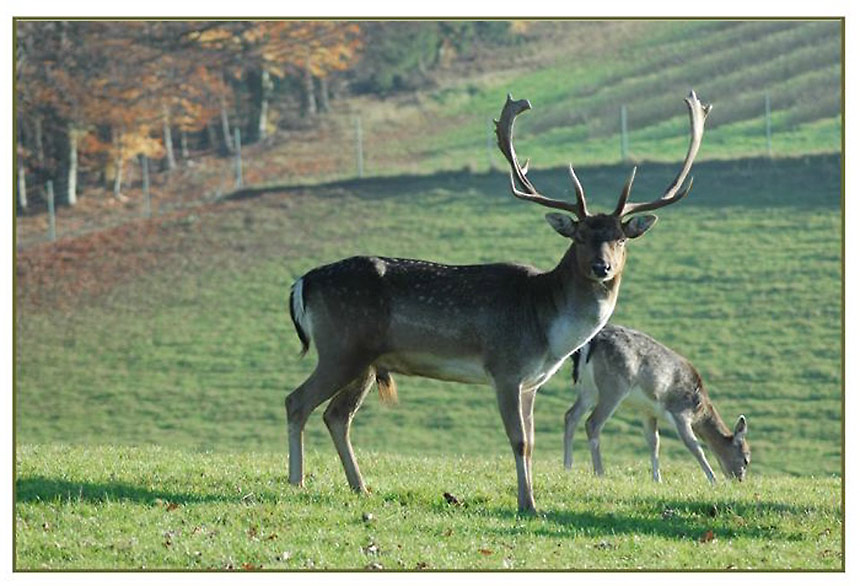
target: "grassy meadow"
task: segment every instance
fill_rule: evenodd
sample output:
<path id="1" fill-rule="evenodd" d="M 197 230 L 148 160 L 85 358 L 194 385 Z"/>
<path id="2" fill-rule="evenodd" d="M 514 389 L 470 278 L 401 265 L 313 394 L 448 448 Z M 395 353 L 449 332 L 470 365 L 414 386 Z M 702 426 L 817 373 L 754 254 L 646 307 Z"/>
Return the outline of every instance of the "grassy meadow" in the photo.
<path id="1" fill-rule="evenodd" d="M 435 177 L 379 179 L 266 193 L 215 207 L 162 228 L 181 232 L 184 254 L 76 309 L 19 313 L 16 410 L 18 567 L 202 567 L 142 543 L 131 557 L 102 557 L 88 546 L 65 561 L 24 545 L 45 537 L 40 524 L 27 521 L 51 511 L 74 521 L 72 534 L 79 535 L 88 512 L 109 502 L 127 517 L 98 521 L 99 530 L 127 534 L 122 524 L 162 512 L 127 495 L 141 492 L 172 502 L 205 501 L 214 511 L 224 499 L 203 485 L 193 498 L 180 481 L 147 486 L 134 478 L 86 482 L 64 464 L 66 451 L 90 462 L 99 474 L 116 465 L 111 446 L 161 446 L 172 460 L 207 469 L 208 456 L 245 462 L 254 451 L 267 463 L 272 523 L 285 522 L 275 512 L 323 497 L 313 482 L 305 492 L 290 492 L 282 486 L 286 471 L 284 398 L 313 368 L 313 354 L 302 360 L 286 307 L 289 284 L 312 266 L 358 252 L 418 257 L 453 263 L 515 260 L 550 269 L 567 246 L 542 220 L 543 211 L 510 197 L 504 175 L 442 174 Z M 805 160 L 701 163 L 696 169 L 696 186 L 687 201 L 661 213 L 661 221 L 645 238 L 632 244 L 615 321 L 645 330 L 686 355 L 698 367 L 717 406 L 730 423 L 743 412 L 750 424 L 753 483 L 716 489 L 751 499 L 767 489 L 776 508 L 784 483 L 798 483 L 782 496 L 788 501 L 802 491 L 824 491 L 833 508 L 840 502 L 841 448 L 841 261 L 838 158 L 821 157 Z M 371 395 L 356 419 L 353 436 L 364 470 L 379 493 L 423 490 L 426 477 L 439 478 L 451 494 L 479 489 L 511 504 L 515 494 L 513 464 L 490 388 L 400 377 L 400 405 L 386 409 Z M 564 476 L 561 465 L 562 415 L 573 400 L 567 367 L 543 388 L 536 407 L 538 507 L 548 515 L 560 515 L 587 533 L 592 521 L 572 511 L 563 490 L 600 490 L 587 473 L 584 433 L 580 431 L 575 450 L 578 474 Z M 610 477 L 632 469 L 628 487 L 660 494 L 648 481 L 646 452 L 636 416 L 620 412 L 607 425 L 602 446 Z M 307 425 L 308 471 L 320 482 L 346 489 L 320 410 Z M 840 567 L 839 557 L 824 563 L 803 539 L 781 530 L 761 533 L 757 551 L 782 543 L 800 548 L 786 560 L 765 556 L 752 567 Z M 691 490 L 706 490 L 704 479 L 671 430 L 664 429 L 665 476 Z M 609 208 L 625 175 L 623 167 L 585 167 L 579 174 L 597 208 Z M 616 557 L 598 567 L 704 567 L 685 543 L 675 558 Z M 458 478 L 422 470 L 426 457 L 443 469 L 464 457 L 469 468 L 495 461 L 498 482 L 474 483 L 469 472 Z M 670 180 L 675 166 L 654 164 L 640 169 L 635 194 L 655 194 Z M 536 184 L 552 194 L 566 189 L 563 168 L 533 173 Z M 343 557 L 310 557 L 323 567 L 362 567 L 360 553 L 343 551 Z M 519 567 L 584 567 L 572 552 L 551 562 L 520 558 Z M 82 503 L 54 491 L 37 498 L 43 482 L 93 494 Z M 480 554 L 473 563 L 446 557 L 426 561 L 434 567 L 488 567 Z M 146 449 L 122 452 L 130 468 L 152 466 Z M 662 538 L 646 523 L 629 533 Z M 559 501 L 541 496 L 554 477 Z M 539 534 L 575 531 L 533 526 Z M 172 462 L 173 474 L 183 476 L 182 463 Z M 308 529 L 325 534 L 328 521 Z M 385 470 L 386 458 L 405 462 Z M 792 524 L 806 522 L 782 510 Z M 33 497 L 22 500 L 20 491 L 28 487 Z M 223 556 L 205 563 L 220 568 Z M 89 542 L 104 543 L 98 532 Z"/>
<path id="2" fill-rule="evenodd" d="M 140 448 L 49 446 L 19 450 L 17 561 L 19 569 L 86 569 L 99 568 L 263 571 L 272 570 L 369 569 L 383 570 L 662 569 L 832 569 L 841 567 L 842 506 L 833 498 L 841 485 L 838 478 L 754 477 L 742 485 L 725 483 L 709 488 L 692 460 L 666 462 L 666 481 L 659 486 L 647 481 L 647 466 L 642 459 L 618 461 L 598 483 L 580 465 L 570 474 L 541 458 L 536 464 L 537 496 L 541 511 L 535 518 L 518 517 L 510 456 L 414 456 L 358 450 L 366 464 L 370 495 L 359 499 L 346 488 L 338 462 L 328 454 L 313 451 L 307 461 L 313 472 L 304 491 L 289 487 L 280 453 L 196 453 L 160 447 Z"/>
<path id="3" fill-rule="evenodd" d="M 321 176 L 300 184 L 278 165 L 300 147 L 311 160 L 335 151 L 330 144 L 276 145 L 247 162 L 253 186 L 227 199 L 99 233 L 18 251 L 16 280 L 15 395 L 15 569 L 676 569 L 843 569 L 843 241 L 839 23 L 658 23 L 644 35 L 638 23 L 604 52 L 558 55 L 537 69 L 528 64 L 485 76 L 466 77 L 421 96 L 421 109 L 389 99 L 366 111 L 367 178 L 330 181 Z M 563 415 L 574 399 L 566 366 L 541 390 L 536 404 L 535 519 L 516 516 L 516 474 L 491 388 L 396 376 L 401 402 L 388 409 L 371 393 L 355 420 L 351 439 L 372 494 L 361 499 L 350 493 L 319 408 L 306 427 L 307 487 L 297 491 L 287 485 L 284 397 L 314 369 L 314 353 L 301 360 L 287 305 L 290 283 L 316 265 L 357 254 L 409 257 L 454 264 L 515 261 L 551 270 L 568 246 L 542 219 L 546 209 L 513 199 L 499 153 L 489 165 L 486 136 L 508 90 L 535 106 L 517 122 L 517 152 L 533 161 L 529 177 L 551 197 L 574 197 L 565 166 L 573 160 L 593 211 L 611 211 L 633 161 L 619 164 L 618 107 L 629 103 L 631 158 L 640 164 L 631 200 L 654 199 L 677 173 L 689 139 L 682 97 L 693 87 L 714 106 L 687 200 L 659 212 L 660 221 L 644 238 L 631 243 L 614 322 L 643 330 L 691 359 L 727 424 L 746 414 L 752 455 L 748 481 L 710 486 L 671 428 L 662 428 L 663 485 L 653 485 L 638 416 L 620 409 L 601 435 L 606 479 L 592 479 L 584 429 L 577 432 L 572 473 L 562 468 Z M 773 158 L 766 157 L 761 106 L 765 90 L 773 95 Z"/>

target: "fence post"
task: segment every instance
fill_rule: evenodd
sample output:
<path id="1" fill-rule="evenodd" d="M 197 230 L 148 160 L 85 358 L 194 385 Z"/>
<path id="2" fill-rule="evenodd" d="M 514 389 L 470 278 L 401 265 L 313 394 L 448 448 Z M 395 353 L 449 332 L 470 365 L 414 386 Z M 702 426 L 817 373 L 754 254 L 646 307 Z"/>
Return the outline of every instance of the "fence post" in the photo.
<path id="1" fill-rule="evenodd" d="M 46 184 L 47 199 L 49 219 L 49 238 L 52 242 L 56 240 L 56 227 L 55 206 L 55 202 L 53 184 L 51 180 L 48 180 Z"/>
<path id="2" fill-rule="evenodd" d="M 355 140 L 356 160 L 358 177 L 363 179 L 364 173 L 363 148 L 363 137 L 361 120 L 361 116 L 355 116 Z"/>
<path id="3" fill-rule="evenodd" d="M 235 175 L 235 187 L 240 189 L 243 185 L 242 167 L 241 140 L 240 128 L 237 126 L 234 130 L 235 166 L 236 164 Z"/>
<path id="4" fill-rule="evenodd" d="M 493 153 L 495 152 L 493 147 L 495 131 L 495 126 L 493 118 L 489 118 L 489 123 L 490 131 L 487 136 L 487 153 L 490 171 L 495 169 Z"/>
<path id="5" fill-rule="evenodd" d="M 620 112 L 621 124 L 621 155 L 622 163 L 628 159 L 628 142 L 627 119 L 627 112 L 626 105 L 622 104 Z"/>
<path id="6" fill-rule="evenodd" d="M 765 120 L 766 140 L 768 157 L 773 158 L 772 142 L 771 119 L 771 108 L 769 92 L 765 92 Z"/>
<path id="7" fill-rule="evenodd" d="M 141 154 L 140 159 L 142 183 L 142 188 L 144 197 L 145 213 L 147 218 L 152 218 L 150 183 L 148 158 L 145 154 Z"/>

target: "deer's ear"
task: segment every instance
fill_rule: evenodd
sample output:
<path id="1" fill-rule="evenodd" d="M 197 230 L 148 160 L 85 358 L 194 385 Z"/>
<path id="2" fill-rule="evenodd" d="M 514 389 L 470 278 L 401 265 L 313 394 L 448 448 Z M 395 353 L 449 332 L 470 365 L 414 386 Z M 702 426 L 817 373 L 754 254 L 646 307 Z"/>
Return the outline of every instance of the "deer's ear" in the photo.
<path id="1" fill-rule="evenodd" d="M 658 219 L 657 215 L 647 214 L 646 215 L 636 216 L 632 218 L 623 224 L 623 230 L 627 238 L 634 239 L 644 234 L 655 224 Z"/>
<path id="2" fill-rule="evenodd" d="M 733 434 L 735 443 L 741 442 L 744 438 L 747 432 L 747 424 L 746 419 L 744 415 L 740 415 L 736 423 Z"/>
<path id="3" fill-rule="evenodd" d="M 573 238 L 576 230 L 577 223 L 570 216 L 563 214 L 553 212 L 545 215 L 547 222 L 561 235 L 569 238 Z"/>

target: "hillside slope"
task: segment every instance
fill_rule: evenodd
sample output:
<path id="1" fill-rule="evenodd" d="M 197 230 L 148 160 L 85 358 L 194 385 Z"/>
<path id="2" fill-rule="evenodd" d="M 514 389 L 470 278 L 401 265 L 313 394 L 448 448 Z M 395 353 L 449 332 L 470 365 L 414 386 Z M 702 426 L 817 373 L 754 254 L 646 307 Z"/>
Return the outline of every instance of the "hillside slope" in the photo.
<path id="1" fill-rule="evenodd" d="M 17 432 L 22 442 L 161 444 L 223 450 L 280 450 L 285 443 L 284 396 L 312 371 L 313 355 L 298 361 L 299 346 L 288 317 L 286 302 L 291 281 L 313 266 L 355 254 L 377 254 L 458 263 L 517 261 L 551 269 L 566 245 L 542 220 L 543 209 L 513 199 L 503 173 L 477 175 L 462 172 L 362 180 L 309 188 L 281 189 L 26 251 L 18 255 Z M 841 470 L 841 235 L 839 159 L 823 157 L 798 160 L 700 163 L 695 168 L 698 183 L 686 201 L 661 213 L 661 221 L 645 238 L 632 244 L 615 321 L 645 330 L 689 357 L 698 367 L 718 408 L 730 422 L 743 412 L 750 422 L 754 473 L 839 474 Z M 356 419 L 355 444 L 367 449 L 442 454 L 509 453 L 490 388 L 400 377 L 401 406 L 384 410 L 372 396 Z M 573 399 L 566 367 L 542 390 L 537 405 L 538 455 L 560 458 L 561 418 Z M 628 170 L 622 166 L 580 168 L 594 210 L 609 208 Z M 621 413 L 609 423 L 605 437 L 607 461 L 618 453 L 645 455 L 637 416 Z M 637 193 L 660 193 L 678 165 L 646 164 L 638 172 Z M 555 194 L 568 182 L 564 168 L 533 172 L 534 181 Z M 320 417 L 314 416 L 308 428 L 309 448 L 333 451 Z M 680 442 L 668 439 L 663 444 L 668 459 L 689 459 Z"/>
<path id="2" fill-rule="evenodd" d="M 332 111 L 309 128 L 282 130 L 265 143 L 247 146 L 243 160 L 246 186 L 318 183 L 357 176 L 357 127 L 361 127 L 364 176 L 434 173 L 440 171 L 503 169 L 504 162 L 494 145 L 491 120 L 498 115 L 507 93 L 530 99 L 534 109 L 517 121 L 518 152 L 531 159 L 533 168 L 546 168 L 574 162 L 577 166 L 621 161 L 620 108 L 626 108 L 628 130 L 626 160 L 680 160 L 686 147 L 687 123 L 682 98 L 693 88 L 714 107 L 699 160 L 763 156 L 791 156 L 840 152 L 842 140 L 842 30 L 840 21 L 758 21 L 537 21 L 529 25 L 526 43 L 478 50 L 435 70 L 433 88 L 388 96 L 351 96 L 332 102 Z M 234 189 L 234 161 L 201 152 L 173 173 L 153 176 L 153 205 L 157 214 L 216 199 Z M 104 185 L 87 186 L 76 209 L 60 209 L 57 233 L 70 236 L 144 216 L 139 173 L 131 168 L 124 203 L 115 202 Z M 18 245 L 26 246 L 46 239 L 47 223 L 44 207 L 39 208 L 39 186 L 34 187 L 32 212 L 17 221 Z M 290 101 L 273 102 L 272 110 L 296 108 Z M 765 113 L 766 99 L 770 107 L 770 141 Z"/>
<path id="3" fill-rule="evenodd" d="M 296 360 L 297 344 L 285 310 L 291 281 L 313 266 L 354 254 L 381 254 L 456 263 L 520 261 L 551 269 L 566 246 L 542 221 L 542 210 L 512 199 L 505 172 L 479 173 L 478 157 L 487 162 L 487 124 L 509 87 L 533 97 L 534 111 L 523 117 L 520 152 L 534 159 L 534 182 L 551 195 L 571 192 L 563 164 L 572 156 L 594 210 L 611 207 L 630 165 L 589 164 L 588 153 L 612 162 L 615 139 L 599 123 L 602 105 L 639 96 L 647 103 L 667 103 L 665 118 L 630 135 L 650 139 L 648 155 L 672 161 L 641 165 L 633 198 L 658 195 L 673 177 L 686 145 L 686 119 L 680 99 L 688 83 L 719 83 L 719 75 L 761 66 L 752 55 L 779 55 L 803 79 L 799 56 L 824 55 L 830 63 L 839 44 L 836 23 L 769 22 L 681 22 L 595 27 L 591 34 L 625 32 L 613 55 L 581 49 L 588 59 L 572 62 L 561 50 L 525 57 L 508 77 L 495 73 L 457 81 L 411 104 L 405 96 L 374 104 L 367 115 L 368 172 L 389 175 L 324 183 L 341 172 L 320 172 L 301 187 L 297 152 L 328 170 L 326 156 L 352 157 L 332 150 L 337 116 L 316 130 L 314 141 L 292 140 L 248 149 L 246 177 L 252 186 L 231 198 L 198 200 L 224 184 L 218 162 L 209 158 L 157 183 L 162 213 L 146 221 L 136 217 L 140 199 L 110 209 L 109 222 L 126 222 L 107 231 L 81 222 L 88 234 L 33 246 L 37 234 L 16 256 L 16 433 L 25 443 L 163 444 L 215 450 L 280 449 L 285 439 L 283 397 L 313 369 L 312 357 Z M 725 418 L 748 415 L 755 472 L 830 475 L 842 472 L 842 163 L 840 155 L 729 159 L 744 140 L 741 128 L 755 121 L 717 102 L 695 173 L 697 184 L 688 200 L 661 213 L 661 223 L 632 249 L 615 321 L 647 331 L 694 361 Z M 404 378 L 401 407 L 385 411 L 371 398 L 356 421 L 356 445 L 369 449 L 427 453 L 508 453 L 490 389 Z M 831 110 L 801 110 L 810 88 L 798 81 L 782 119 L 797 118 L 795 129 L 773 133 L 802 150 L 826 150 L 839 143 L 809 129 L 840 125 Z M 560 445 L 560 422 L 573 397 L 565 368 L 542 391 L 538 406 L 538 452 L 549 458 Z M 643 453 L 636 415 L 621 414 L 609 424 L 606 455 Z M 593 116 L 563 130 L 550 123 L 571 97 Z M 311 449 L 332 450 L 324 425 L 315 417 L 308 432 Z M 94 196 L 60 216 L 61 225 L 99 210 Z M 677 441 L 664 442 L 669 458 L 689 458 Z M 649 69 L 666 72 L 677 88 L 655 84 Z M 371 148 L 399 150 L 396 157 L 378 159 Z M 23 232 L 45 219 L 35 215 L 21 220 Z M 555 61 L 549 68 L 534 66 L 550 54 Z M 483 133 L 475 146 L 470 125 Z"/>

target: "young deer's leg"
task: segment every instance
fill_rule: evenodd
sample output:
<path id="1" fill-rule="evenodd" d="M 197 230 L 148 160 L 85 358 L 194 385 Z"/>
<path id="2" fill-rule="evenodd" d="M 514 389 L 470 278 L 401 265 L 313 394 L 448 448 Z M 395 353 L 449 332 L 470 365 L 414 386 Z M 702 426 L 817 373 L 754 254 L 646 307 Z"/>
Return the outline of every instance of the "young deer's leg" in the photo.
<path id="1" fill-rule="evenodd" d="M 535 442 L 534 427 L 534 403 L 538 389 L 536 388 L 529 391 L 524 391 L 521 396 L 521 408 L 526 438 L 525 461 L 526 465 L 526 469 L 529 485 L 533 487 L 532 460 Z"/>
<path id="2" fill-rule="evenodd" d="M 604 474 L 599 444 L 600 444 L 599 438 L 602 428 L 620 403 L 624 395 L 620 393 L 607 393 L 600 393 L 596 406 L 586 421 L 586 431 L 592 458 L 594 473 L 598 476 L 603 476 Z"/>
<path id="3" fill-rule="evenodd" d="M 531 514 L 535 513 L 535 507 L 533 493 L 526 462 L 527 445 L 528 439 L 522 414 L 522 405 L 519 384 L 501 384 L 497 382 L 495 386 L 501 416 L 515 459 L 518 483 L 518 512 Z"/>
<path id="4" fill-rule="evenodd" d="M 652 476 L 652 480 L 656 482 L 661 482 L 661 476 L 659 468 L 659 456 L 660 440 L 657 417 L 646 417 L 643 421 L 643 427 L 644 435 L 650 449 Z"/>
<path id="5" fill-rule="evenodd" d="M 361 493 L 366 492 L 361 474 L 355 458 L 349 435 L 352 419 L 375 381 L 375 370 L 370 368 L 336 394 L 329 404 L 324 413 L 323 417 L 332 438 L 345 471 L 349 485 L 355 491 Z"/>
<path id="6" fill-rule="evenodd" d="M 572 406 L 566 413 L 565 418 L 564 445 L 564 465 L 565 469 L 571 469 L 573 464 L 573 458 L 572 454 L 573 444 L 573 437 L 577 426 L 581 418 L 590 405 L 581 392 Z"/>
<path id="7" fill-rule="evenodd" d="M 320 359 L 314 371 L 307 380 L 285 398 L 289 444 L 289 483 L 300 486 L 303 484 L 303 430 L 309 416 L 317 407 L 358 376 L 367 367 L 367 363 L 354 360 L 326 360 Z"/>
<path id="8" fill-rule="evenodd" d="M 712 485 L 716 483 L 716 479 L 713 471 L 707 460 L 703 451 L 695 436 L 689 421 L 677 415 L 671 414 L 680 437 L 687 448 L 694 456 L 705 473 L 708 480 Z"/>

